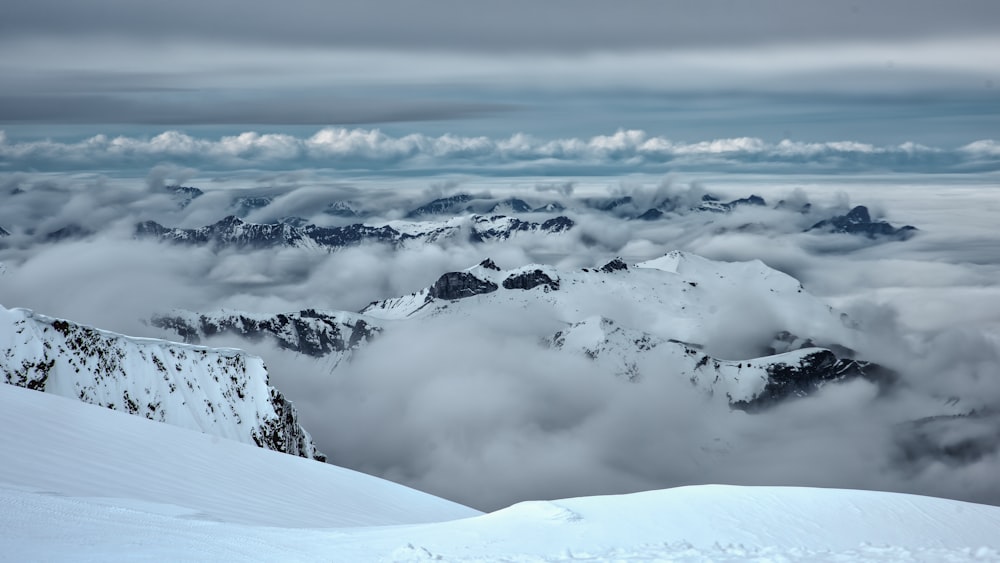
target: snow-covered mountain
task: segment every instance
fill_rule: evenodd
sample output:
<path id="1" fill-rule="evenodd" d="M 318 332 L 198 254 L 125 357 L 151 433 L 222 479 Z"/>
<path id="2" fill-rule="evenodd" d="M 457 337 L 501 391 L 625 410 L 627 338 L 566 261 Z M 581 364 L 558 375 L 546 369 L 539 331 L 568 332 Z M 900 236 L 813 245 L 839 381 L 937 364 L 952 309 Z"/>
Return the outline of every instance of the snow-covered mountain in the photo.
<path id="1" fill-rule="evenodd" d="M 544 265 L 529 265 L 505 271 L 488 259 L 468 270 L 444 273 L 433 285 L 409 295 L 375 302 L 358 313 L 309 310 L 271 315 L 232 312 L 204 313 L 177 312 L 155 317 L 151 323 L 193 344 L 218 334 L 236 335 L 252 343 L 268 338 L 283 348 L 316 357 L 334 356 L 333 367 L 354 354 L 364 354 L 365 345 L 384 331 L 431 316 L 453 317 L 459 322 L 483 323 L 495 314 L 532 315 L 551 318 L 565 327 L 557 332 L 537 335 L 527 331 L 525 338 L 537 338 L 555 350 L 589 358 L 611 373 L 639 383 L 644 377 L 674 377 L 686 380 L 707 393 L 723 397 L 735 408 L 754 410 L 791 397 L 807 395 L 828 384 L 860 377 L 883 384 L 892 381 L 886 369 L 852 358 L 846 343 L 856 336 L 843 317 L 804 290 L 797 281 L 758 262 L 740 263 L 716 262 L 683 252 L 672 252 L 662 258 L 632 266 L 617 258 L 600 268 L 566 271 Z M 727 347 L 720 347 L 718 333 L 724 328 L 731 333 Z M 738 353 L 743 355 L 724 359 L 720 352 Z M 746 324 L 734 331 L 732 324 Z"/>
<path id="2" fill-rule="evenodd" d="M 221 311 L 214 313 L 196 313 L 188 311 L 176 310 L 168 314 L 156 315 L 149 322 L 154 326 L 172 332 L 188 343 L 197 344 L 218 335 L 234 335 L 252 342 L 258 342 L 266 338 L 271 340 L 281 348 L 316 357 L 328 356 L 332 354 L 345 355 L 374 338 L 383 329 L 370 319 L 358 314 L 341 311 L 321 311 L 310 309 L 302 311 L 270 315 L 228 311 Z"/>
<path id="3" fill-rule="evenodd" d="M 614 321 L 601 317 L 591 317 L 555 334 L 551 341 L 554 348 L 577 352 L 597 362 L 610 372 L 636 382 L 664 371 L 689 380 L 692 384 L 713 394 L 723 395 L 734 408 L 753 410 L 766 407 L 789 398 L 807 396 L 826 385 L 860 377 L 879 383 L 891 381 L 884 369 L 868 362 L 838 357 L 829 349 L 810 347 L 768 356 L 737 361 L 717 359 L 704 353 L 699 346 L 687 344 L 618 326 Z"/>
<path id="4" fill-rule="evenodd" d="M 483 242 L 491 240 L 505 240 L 520 233 L 530 232 L 557 234 L 574 227 L 574 222 L 567 217 L 559 216 L 540 222 L 533 222 L 500 215 L 488 216 L 472 215 L 458 217 L 445 221 L 395 221 L 376 226 L 359 223 L 341 227 L 322 227 L 310 224 L 298 226 L 292 222 L 273 224 L 248 223 L 235 216 L 229 216 L 211 225 L 195 229 L 168 228 L 152 220 L 137 224 L 135 233 L 138 238 L 151 238 L 167 242 L 197 245 L 212 245 L 217 247 L 260 248 L 288 247 L 327 251 L 368 242 L 398 246 L 410 243 L 425 243 L 462 236 L 473 242 Z"/>
<path id="5" fill-rule="evenodd" d="M 280 392 L 268 384 L 268 375 L 261 359 L 233 349 L 212 349 L 152 339 L 133 338 L 37 314 L 25 309 L 7 309 L 0 307 L 0 372 L 4 383 L 57 395 L 280 452 L 324 461 L 325 456 L 316 449 L 309 435 L 298 422 L 296 411 Z"/>
<path id="6" fill-rule="evenodd" d="M 561 270 L 549 265 L 531 264 L 505 271 L 488 259 L 466 270 L 444 274 L 433 285 L 409 295 L 373 302 L 362 310 L 362 314 L 381 319 L 403 319 L 474 310 L 470 303 L 505 305 L 546 311 L 566 323 L 576 323 L 598 314 L 613 319 L 623 314 L 622 306 L 645 313 L 630 327 L 666 338 L 697 344 L 710 341 L 711 332 L 741 305 L 754 309 L 782 330 L 801 336 L 834 335 L 845 337 L 851 333 L 842 316 L 822 301 L 806 292 L 797 280 L 758 261 L 745 262 L 713 261 L 687 252 L 673 251 L 660 258 L 630 266 L 618 259 L 596 269 Z M 772 342 L 774 333 L 759 334 L 762 346 Z M 449 302 L 474 296 L 478 299 L 455 306 Z M 747 321 L 747 333 L 756 333 L 758 327 Z"/>
<path id="7" fill-rule="evenodd" d="M 869 561 L 994 561 L 1000 558 L 1000 508 L 922 496 L 853 490 L 705 485 L 623 495 L 523 502 L 487 515 L 439 498 L 349 470 L 285 456 L 53 396 L 0 385 L 0 450 L 7 454 L 0 470 L 0 558 L 15 561 L 131 561 L 142 559 L 166 561 L 315 560 L 356 561 L 744 561 L 748 560 Z"/>

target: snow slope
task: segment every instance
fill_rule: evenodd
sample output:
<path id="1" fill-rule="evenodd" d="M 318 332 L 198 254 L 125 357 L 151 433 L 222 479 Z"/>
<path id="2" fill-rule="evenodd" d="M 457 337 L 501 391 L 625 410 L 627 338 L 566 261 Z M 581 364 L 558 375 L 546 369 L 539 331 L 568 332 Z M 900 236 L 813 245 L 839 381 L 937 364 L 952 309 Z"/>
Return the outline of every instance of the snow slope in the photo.
<path id="1" fill-rule="evenodd" d="M 0 485 L 62 497 L 87 498 L 87 502 L 130 507 L 183 519 L 285 527 L 334 527 L 403 524 L 456 518 L 479 514 L 472 509 L 364 474 L 132 416 L 61 397 L 0 384 L 0 449 L 5 455 L 0 467 Z M 0 525 L 0 534 L 7 535 L 9 528 Z"/>
<path id="2" fill-rule="evenodd" d="M 0 450 L 6 454 L 0 469 L 0 561 L 155 560 L 232 561 L 477 561 L 668 560 L 691 561 L 796 560 L 825 561 L 994 561 L 1000 558 L 1000 508 L 903 494 L 840 490 L 768 487 L 696 486 L 628 495 L 527 502 L 486 515 L 410 489 L 357 473 L 207 436 L 53 396 L 0 385 Z"/>
<path id="3" fill-rule="evenodd" d="M 0 382 L 58 395 L 229 439 L 307 458 L 326 459 L 316 449 L 309 434 L 299 425 L 295 409 L 279 392 L 268 384 L 268 374 L 261 359 L 233 349 L 212 349 L 153 339 L 133 338 L 37 314 L 25 309 L 6 309 L 0 306 Z"/>

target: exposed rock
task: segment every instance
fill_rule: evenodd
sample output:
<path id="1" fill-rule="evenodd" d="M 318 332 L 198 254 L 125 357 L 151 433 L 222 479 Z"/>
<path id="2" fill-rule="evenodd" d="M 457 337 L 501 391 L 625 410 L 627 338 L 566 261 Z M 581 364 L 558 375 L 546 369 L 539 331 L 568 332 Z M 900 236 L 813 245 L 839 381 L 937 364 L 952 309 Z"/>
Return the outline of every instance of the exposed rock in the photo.
<path id="1" fill-rule="evenodd" d="M 429 289 L 429 298 L 449 300 L 454 300 L 497 291 L 498 285 L 488 280 L 482 280 L 467 272 L 450 272 L 441 276 Z"/>
<path id="2" fill-rule="evenodd" d="M 767 367 L 768 378 L 764 391 L 751 401 L 737 401 L 732 403 L 732 407 L 743 410 L 752 411 L 768 407 L 790 398 L 803 397 L 813 393 L 826 384 L 860 378 L 882 384 L 889 383 L 895 379 L 889 371 L 876 364 L 848 359 L 840 359 L 830 350 L 820 349 L 815 352 L 802 357 L 797 364 L 783 363 L 775 363 Z"/>
<path id="3" fill-rule="evenodd" d="M 468 194 L 457 194 L 457 195 L 436 199 L 412 210 L 407 215 L 408 218 L 416 218 L 424 216 L 445 214 L 456 212 L 459 205 L 472 201 L 473 197 Z"/>
<path id="4" fill-rule="evenodd" d="M 606 264 L 599 269 L 603 272 L 610 273 L 616 271 L 625 270 L 629 270 L 627 265 L 619 256 Z"/>
<path id="5" fill-rule="evenodd" d="M 811 227 L 806 231 L 821 230 L 831 232 L 865 236 L 869 238 L 888 237 L 905 240 L 914 235 L 917 230 L 916 227 L 908 225 L 898 228 L 885 221 L 872 221 L 868 209 L 864 206 L 856 206 L 844 215 L 821 221 Z"/>
<path id="6" fill-rule="evenodd" d="M 319 358 L 337 352 L 344 352 L 355 349 L 361 344 L 369 341 L 382 330 L 354 314 L 343 312 L 327 312 L 307 309 L 299 312 L 266 315 L 235 312 L 231 313 L 199 314 L 183 311 L 177 311 L 171 314 L 154 316 L 150 321 L 150 325 L 174 332 L 186 343 L 201 344 L 205 338 L 226 334 L 236 335 L 255 343 L 269 338 L 281 348 Z"/>
<path id="7" fill-rule="evenodd" d="M 559 279 L 553 279 L 540 269 L 536 269 L 529 272 L 524 272 L 510 276 L 501 283 L 505 289 L 514 289 L 529 290 L 535 287 L 542 285 L 546 286 L 546 291 L 550 290 L 554 291 L 559 289 Z"/>
<path id="8" fill-rule="evenodd" d="M 501 268 L 491 259 L 487 258 L 478 265 L 486 269 L 497 271 L 501 271 Z"/>
<path id="9" fill-rule="evenodd" d="M 541 212 L 553 213 L 554 212 L 560 212 L 566 210 L 565 206 L 560 203 L 556 202 L 552 202 L 536 208 L 531 211 L 538 213 Z"/>
<path id="10" fill-rule="evenodd" d="M 541 229 L 547 232 L 554 233 L 563 232 L 568 230 L 575 226 L 575 222 L 569 218 L 564 216 L 560 216 L 544 221 L 541 225 Z"/>
<path id="11" fill-rule="evenodd" d="M 272 203 L 273 198 L 264 196 L 250 196 L 237 198 L 234 202 L 233 207 L 237 216 L 244 217 L 254 211 L 265 208 Z"/>
<path id="12" fill-rule="evenodd" d="M 508 198 L 497 203 L 490 208 L 487 212 L 492 214 L 501 213 L 524 213 L 531 212 L 532 210 L 531 206 L 523 200 L 516 198 Z"/>
<path id="13" fill-rule="evenodd" d="M 195 199 L 202 196 L 204 192 L 198 188 L 194 187 L 175 185 L 168 186 L 165 186 L 165 189 L 173 194 L 173 198 L 177 203 L 180 208 L 185 208 Z"/>
<path id="14" fill-rule="evenodd" d="M 298 423 L 294 408 L 281 394 L 268 385 L 268 375 L 260 358 L 232 349 L 211 349 L 145 338 L 137 339 L 35 314 L 22 308 L 9 310 L 0 308 L 0 382 L 51 393 L 158 421 L 302 457 L 324 460 L 325 456 L 316 450 L 309 435 Z"/>
<path id="15" fill-rule="evenodd" d="M 664 216 L 664 212 L 655 208 L 651 208 L 635 218 L 639 220 L 651 221 L 660 219 Z"/>
<path id="16" fill-rule="evenodd" d="M 995 456 L 1000 450 L 1000 411 L 984 410 L 961 414 L 928 417 L 898 425 L 895 432 L 895 449 L 893 456 L 895 463 L 905 469 L 919 471 L 932 464 L 941 463 L 952 466 L 962 466 L 975 463 L 989 456 Z"/>
<path id="17" fill-rule="evenodd" d="M 64 227 L 46 234 L 44 238 L 46 242 L 59 242 L 67 240 L 80 239 L 95 234 L 90 230 L 77 224 L 71 224 Z"/>

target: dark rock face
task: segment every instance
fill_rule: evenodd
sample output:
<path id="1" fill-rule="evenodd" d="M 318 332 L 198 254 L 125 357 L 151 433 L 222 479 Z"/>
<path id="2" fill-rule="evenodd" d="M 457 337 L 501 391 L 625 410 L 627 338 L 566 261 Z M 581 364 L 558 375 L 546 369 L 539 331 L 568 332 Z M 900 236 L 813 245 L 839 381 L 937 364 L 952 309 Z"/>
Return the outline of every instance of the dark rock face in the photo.
<path id="1" fill-rule="evenodd" d="M 504 210 L 505 207 L 509 207 L 512 212 L 517 213 L 525 213 L 533 211 L 531 207 L 527 202 L 517 198 L 510 198 L 499 202 L 492 207 L 489 211 L 491 213 L 495 213 L 499 210 Z"/>
<path id="2" fill-rule="evenodd" d="M 554 280 L 540 269 L 533 270 L 535 271 L 513 275 L 505 279 L 502 284 L 505 289 L 514 289 L 529 290 L 535 287 L 541 286 L 545 286 L 546 291 L 554 291 L 559 289 L 560 286 L 558 278 Z"/>
<path id="3" fill-rule="evenodd" d="M 313 225 L 307 225 L 301 228 L 301 233 L 322 246 L 334 248 L 357 245 L 366 242 L 376 242 L 394 244 L 401 242 L 409 237 L 388 226 L 373 227 L 362 224 L 354 224 L 342 227 L 320 227 Z"/>
<path id="4" fill-rule="evenodd" d="M 495 262 L 491 259 L 487 258 L 478 265 L 484 268 L 489 269 L 495 271 L 501 271 L 501 268 L 495 264 Z"/>
<path id="5" fill-rule="evenodd" d="M 203 195 L 204 192 L 198 188 L 194 187 L 175 185 L 165 186 L 166 190 L 172 193 L 175 200 L 180 208 L 186 207 L 195 199 Z"/>
<path id="6" fill-rule="evenodd" d="M 416 218 L 429 215 L 436 215 L 455 212 L 457 206 L 472 201 L 473 197 L 468 194 L 458 194 L 453 196 L 436 199 L 412 210 L 407 215 L 408 218 Z"/>
<path id="7" fill-rule="evenodd" d="M 664 212 L 660 210 L 655 208 L 651 208 L 645 212 L 635 218 L 639 220 L 651 221 L 660 219 L 664 216 Z"/>
<path id="8" fill-rule="evenodd" d="M 347 202 L 338 201 L 329 204 L 323 211 L 324 214 L 339 217 L 351 218 L 360 216 L 360 213 L 356 210 Z"/>
<path id="9" fill-rule="evenodd" d="M 965 414 L 928 417 L 902 424 L 896 428 L 894 462 L 905 470 L 918 471 L 934 463 L 942 463 L 954 467 L 972 464 L 986 457 L 994 455 L 1000 450 L 1000 411 L 975 411 Z"/>
<path id="10" fill-rule="evenodd" d="M 534 212 L 558 212 L 565 211 L 565 206 L 557 202 L 552 202 L 545 205 L 539 207 L 532 210 Z"/>
<path id="11" fill-rule="evenodd" d="M 44 238 L 46 242 L 60 242 L 65 240 L 78 239 L 92 235 L 93 232 L 77 224 L 71 224 L 64 227 L 46 234 Z"/>
<path id="12" fill-rule="evenodd" d="M 611 211 L 622 206 L 633 202 L 633 198 L 630 196 L 623 196 L 617 198 L 591 201 L 587 203 L 593 208 L 602 211 Z"/>
<path id="13" fill-rule="evenodd" d="M 519 219 L 512 219 L 508 225 L 501 228 L 483 227 L 474 224 L 469 236 L 469 240 L 474 243 L 484 242 L 490 240 L 505 240 L 515 233 L 533 231 L 539 229 L 539 224 L 523 221 Z M 482 224 L 487 223 L 492 219 L 502 217 L 498 216 L 493 218 L 479 217 L 478 216 L 473 219 L 474 223 Z"/>
<path id="14" fill-rule="evenodd" d="M 285 246 L 319 247 L 329 250 L 370 242 L 397 245 L 413 240 L 423 240 L 432 241 L 452 233 L 454 229 L 444 226 L 416 235 L 401 233 L 389 226 L 374 227 L 360 223 L 339 227 L 322 227 L 310 224 L 302 225 L 298 218 L 288 218 L 277 224 L 262 224 L 248 223 L 235 216 L 229 216 L 215 224 L 195 229 L 179 229 L 165 227 L 153 221 L 147 221 L 136 225 L 135 238 L 152 238 L 167 242 L 196 245 L 232 246 L 240 248 L 269 248 Z M 565 231 L 574 225 L 573 221 L 565 217 L 556 217 L 541 224 L 512 218 L 498 227 L 496 221 L 504 216 L 489 217 L 475 216 L 469 237 L 472 242 L 482 242 L 490 240 L 505 240 L 517 232 L 531 232 L 542 231 L 552 233 Z"/>
<path id="15" fill-rule="evenodd" d="M 265 318 L 247 316 L 238 313 L 230 315 L 199 315 L 196 320 L 184 315 L 156 315 L 149 322 L 154 326 L 175 332 L 185 343 L 200 344 L 204 338 L 225 334 L 234 334 L 255 343 L 267 339 L 273 340 L 280 348 L 316 357 L 322 357 L 332 353 L 351 350 L 369 341 L 381 332 L 381 328 L 369 324 L 363 320 L 342 319 L 335 314 L 308 309 L 299 312 L 278 314 Z"/>
<path id="16" fill-rule="evenodd" d="M 845 215 L 835 217 L 816 223 L 806 231 L 821 230 L 831 232 L 865 236 L 869 238 L 886 237 L 895 238 L 899 240 L 905 240 L 914 235 L 917 230 L 915 227 L 908 225 L 898 228 L 885 221 L 872 221 L 868 209 L 864 206 L 856 206 Z"/>
<path id="17" fill-rule="evenodd" d="M 487 280 L 482 280 L 467 272 L 450 272 L 441 276 L 429 289 L 429 297 L 448 300 L 455 300 L 496 291 L 499 287 L 494 283 Z"/>
<path id="18" fill-rule="evenodd" d="M 623 270 L 628 270 L 627 264 L 619 257 L 609 262 L 600 268 L 600 271 L 607 273 Z"/>
<path id="19" fill-rule="evenodd" d="M 21 353 L 15 353 L 16 342 L 4 343 L 0 352 L 0 382 L 38 391 L 55 393 L 84 402 L 160 422 L 222 435 L 272 450 L 321 461 L 327 459 L 316 448 L 298 421 L 293 405 L 267 383 L 267 375 L 259 359 L 238 351 L 195 348 L 172 342 L 130 338 L 59 319 L 39 318 L 30 313 L 12 315 Z"/>
<path id="20" fill-rule="evenodd" d="M 243 217 L 256 210 L 265 208 L 272 203 L 273 199 L 269 197 L 243 197 L 236 199 L 233 206 L 237 215 Z"/>
<path id="21" fill-rule="evenodd" d="M 541 225 L 541 229 L 546 232 L 555 233 L 563 232 L 568 230 L 575 226 L 575 222 L 569 218 L 564 216 L 560 216 L 544 221 Z"/>
<path id="22" fill-rule="evenodd" d="M 10 233 L 2 227 L 0 227 L 0 237 L 3 237 L 10 236 Z"/>
<path id="23" fill-rule="evenodd" d="M 726 202 L 722 202 L 717 198 L 707 194 L 702 197 L 702 204 L 696 209 L 704 211 L 728 213 L 740 206 L 766 206 L 766 201 L 759 196 L 755 195 Z"/>
<path id="24" fill-rule="evenodd" d="M 859 377 L 879 383 L 890 383 L 894 378 L 892 373 L 876 364 L 848 359 L 838 359 L 834 353 L 828 350 L 820 350 L 803 358 L 798 365 L 777 363 L 767 367 L 768 381 L 763 392 L 756 398 L 750 401 L 738 401 L 731 404 L 733 408 L 749 411 L 754 411 L 769 407 L 787 399 L 806 396 L 816 391 L 825 384 L 849 380 Z"/>
<path id="25" fill-rule="evenodd" d="M 258 427 L 253 430 L 252 437 L 257 446 L 262 448 L 316 460 L 322 462 L 328 461 L 326 455 L 317 450 L 310 437 L 306 434 L 298 420 L 298 415 L 291 403 L 285 398 L 281 392 L 272 387 L 270 391 L 270 401 L 277 417 L 263 420 Z"/>

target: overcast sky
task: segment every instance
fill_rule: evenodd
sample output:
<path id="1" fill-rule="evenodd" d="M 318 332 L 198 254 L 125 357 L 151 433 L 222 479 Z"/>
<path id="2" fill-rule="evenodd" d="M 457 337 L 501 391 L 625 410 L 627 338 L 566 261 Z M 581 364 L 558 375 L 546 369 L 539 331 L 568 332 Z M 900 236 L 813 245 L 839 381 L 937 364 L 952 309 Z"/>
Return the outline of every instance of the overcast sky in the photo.
<path id="1" fill-rule="evenodd" d="M 125 0 L 13 0 L 6 2 L 0 32 L 8 39 L 65 36 L 86 39 L 124 37 L 145 41 L 170 40 L 215 40 L 255 44 L 362 48 L 472 50 L 491 52 L 534 51 L 581 52 L 596 50 L 684 48 L 836 40 L 908 40 L 925 38 L 996 34 L 1000 29 L 1000 6 L 989 0 L 888 0 L 877 2 L 833 2 L 818 0 L 711 0 L 695 2 L 636 0 L 617 2 L 586 0 L 514 0 L 499 2 L 381 0 L 369 2 L 293 0 L 278 3 L 258 0 L 178 0 L 166 3 L 138 3 Z"/>
<path id="2" fill-rule="evenodd" d="M 369 125 L 390 128 L 392 133 L 452 133 L 498 135 L 526 132 L 544 136 L 609 134 L 620 128 L 636 128 L 688 142 L 740 136 L 818 141 L 849 139 L 880 143 L 914 141 L 957 146 L 987 137 L 1000 126 L 995 110 L 1000 82 L 1000 4 L 988 1 L 891 1 L 864 3 L 777 0 L 758 2 L 563 1 L 535 2 L 389 1 L 349 3 L 296 0 L 285 2 L 179 0 L 175 2 L 17 0 L 5 3 L 0 36 L 0 70 L 0 125 L 12 139 L 60 136 L 68 125 L 94 126 L 92 132 L 121 132 L 130 126 L 151 126 L 144 134 L 195 126 L 220 126 L 230 133 L 262 125 L 267 128 Z"/>

